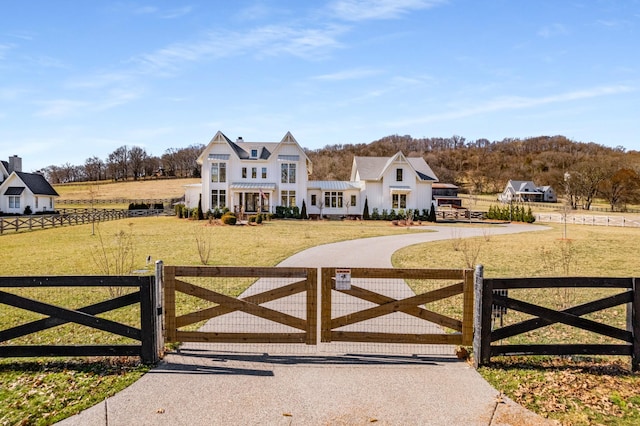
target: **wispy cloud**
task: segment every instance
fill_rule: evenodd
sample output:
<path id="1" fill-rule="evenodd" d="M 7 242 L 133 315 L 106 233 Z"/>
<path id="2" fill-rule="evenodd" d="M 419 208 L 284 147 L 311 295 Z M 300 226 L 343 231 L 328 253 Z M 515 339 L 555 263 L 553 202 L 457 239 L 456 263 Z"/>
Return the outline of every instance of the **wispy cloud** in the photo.
<path id="1" fill-rule="evenodd" d="M 56 99 L 58 100 L 40 101 L 35 103 L 41 106 L 41 109 L 35 113 L 35 116 L 49 118 L 60 118 L 74 114 L 88 106 L 89 102 L 66 99 Z"/>
<path id="2" fill-rule="evenodd" d="M 355 69 L 345 70 L 333 73 L 320 75 L 311 78 L 315 80 L 330 81 L 336 81 L 351 80 L 360 79 L 372 76 L 381 74 L 383 71 L 375 69 L 369 69 L 359 68 Z"/>
<path id="3" fill-rule="evenodd" d="M 400 126 L 429 123 L 469 117 L 493 112 L 515 110 L 573 101 L 633 92 L 638 89 L 630 86 L 620 85 L 613 85 L 611 86 L 604 86 L 540 97 L 519 97 L 517 96 L 497 98 L 470 108 L 466 108 L 404 120 L 395 121 L 389 124 Z"/>
<path id="4" fill-rule="evenodd" d="M 15 45 L 10 43 L 0 43 L 0 60 L 4 60 L 6 56 L 7 52 L 8 52 L 14 48 L 15 48 Z"/>
<path id="5" fill-rule="evenodd" d="M 184 16 L 188 14 L 193 10 L 193 6 L 184 6 L 179 8 L 169 9 L 164 10 L 154 6 L 142 6 L 131 9 L 131 13 L 135 15 L 149 15 L 156 16 L 163 19 L 173 19 L 178 18 Z"/>
<path id="6" fill-rule="evenodd" d="M 444 0 L 336 0 L 329 5 L 329 9 L 337 18 L 348 21 L 396 19 L 412 11 L 431 8 L 447 2 Z"/>
<path id="7" fill-rule="evenodd" d="M 339 26 L 328 26 L 321 28 L 298 28 L 287 26 L 264 26 L 244 33 L 240 32 L 212 32 L 202 40 L 186 43 L 175 43 L 151 53 L 142 55 L 134 59 L 140 66 L 140 72 L 172 72 L 182 63 L 216 59 L 235 56 L 252 55 L 257 57 L 266 56 L 276 56 L 284 54 L 309 59 L 316 59 L 341 46 L 336 37 L 346 29 Z"/>
<path id="8" fill-rule="evenodd" d="M 547 38 L 569 34 L 567 28 L 563 25 L 558 23 L 554 23 L 554 24 L 543 26 L 537 33 L 540 37 Z"/>

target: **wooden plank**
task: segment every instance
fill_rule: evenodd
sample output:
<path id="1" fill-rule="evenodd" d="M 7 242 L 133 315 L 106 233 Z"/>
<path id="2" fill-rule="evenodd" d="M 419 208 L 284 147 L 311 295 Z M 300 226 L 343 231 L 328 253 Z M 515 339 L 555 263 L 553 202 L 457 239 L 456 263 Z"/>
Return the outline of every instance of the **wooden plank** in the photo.
<path id="1" fill-rule="evenodd" d="M 628 341 L 633 338 L 631 332 L 624 330 L 566 313 L 542 307 L 515 299 L 508 298 L 494 294 L 493 297 L 493 303 L 499 306 L 502 306 L 542 318 L 561 323 L 617 339 Z"/>
<path id="2" fill-rule="evenodd" d="M 396 300 L 371 308 L 363 310 L 340 317 L 331 320 L 331 328 L 333 329 L 363 321 L 396 312 L 406 307 L 413 307 L 416 305 L 420 305 L 447 298 L 460 293 L 463 291 L 463 283 L 458 283 L 453 285 L 434 290 L 426 293 L 400 300 Z"/>
<path id="3" fill-rule="evenodd" d="M 480 317 L 481 323 L 480 350 L 479 357 L 479 365 L 485 365 L 489 363 L 491 358 L 491 323 L 492 319 L 493 291 L 493 280 L 483 279 L 481 283 L 482 287 L 482 296 Z"/>
<path id="4" fill-rule="evenodd" d="M 322 268 L 321 273 L 321 342 L 331 342 L 332 334 L 331 330 L 332 310 L 332 278 L 335 274 L 335 268 Z"/>
<path id="5" fill-rule="evenodd" d="M 26 287 L 30 288 L 45 287 L 139 287 L 145 278 L 140 276 L 45 276 L 41 277 L 0 277 L 0 288 L 7 288 Z"/>
<path id="6" fill-rule="evenodd" d="M 175 286 L 176 290 L 192 296 L 204 299 L 237 310 L 268 320 L 285 325 L 302 330 L 306 329 L 306 321 L 300 318 L 268 308 L 238 299 L 179 280 L 175 280 Z"/>
<path id="7" fill-rule="evenodd" d="M 59 307 L 23 297 L 0 291 L 0 303 L 4 303 L 16 307 L 30 311 L 53 317 L 60 318 L 64 320 L 111 333 L 139 340 L 143 339 L 140 330 L 123 324 L 102 318 L 97 317 L 81 312 Z"/>
<path id="8" fill-rule="evenodd" d="M 225 343 L 306 343 L 306 333 L 222 333 L 210 332 L 188 331 L 177 331 L 177 341 L 186 342 Z"/>
<path id="9" fill-rule="evenodd" d="M 351 268 L 351 278 L 394 279 L 429 279 L 442 280 L 449 279 L 453 280 L 464 279 L 464 270 L 458 269 L 430 269 L 376 268 Z"/>
<path id="10" fill-rule="evenodd" d="M 178 342 L 176 334 L 177 329 L 176 320 L 175 276 L 175 266 L 164 266 L 164 309 L 165 331 L 165 343 Z"/>
<path id="11" fill-rule="evenodd" d="M 175 273 L 177 277 L 183 276 L 200 277 L 220 277 L 273 278 L 306 278 L 307 269 L 303 268 L 259 267 L 237 267 L 197 266 L 176 266 Z"/>
<path id="12" fill-rule="evenodd" d="M 318 336 L 318 282 L 317 278 L 318 271 L 314 269 L 309 269 L 307 272 L 307 281 L 306 286 L 307 296 L 306 301 L 307 305 L 306 318 L 306 339 L 305 343 L 308 345 L 316 345 Z"/>
<path id="13" fill-rule="evenodd" d="M 141 351 L 141 345 L 83 345 L 79 346 L 69 345 L 14 345 L 12 346 L 0 346 L 0 357 L 24 357 L 73 356 L 139 356 Z"/>
<path id="14" fill-rule="evenodd" d="M 459 332 L 462 332 L 462 321 L 416 306 L 400 306 L 398 310 L 399 311 L 423 320 L 432 322 L 449 328 Z M 394 302 L 398 302 L 398 300 L 357 286 L 352 285 L 350 290 L 340 290 L 340 292 L 380 305 L 386 304 Z M 337 328 L 343 325 L 336 325 L 331 328 Z"/>
<path id="15" fill-rule="evenodd" d="M 462 330 L 462 321 L 413 305 L 409 306 L 399 305 L 397 311 L 427 321 L 461 332 Z M 340 293 L 344 293 L 379 305 L 386 305 L 395 302 L 400 302 L 399 300 L 359 287 L 352 285 L 350 290 L 340 290 Z M 362 321 L 351 317 L 354 314 L 349 314 L 332 320 L 331 325 L 332 329 L 344 326 L 350 324 L 349 320 L 355 320 L 354 323 Z M 381 314 L 380 316 L 387 314 Z"/>
<path id="16" fill-rule="evenodd" d="M 542 288 L 632 288 L 632 278 L 618 278 L 596 277 L 535 277 L 533 278 L 497 278 L 491 279 L 493 288 L 496 289 L 519 289 Z"/>
<path id="17" fill-rule="evenodd" d="M 634 337 L 633 341 L 632 362 L 632 370 L 636 371 L 640 370 L 640 279 L 633 278 L 631 287 L 634 294 L 630 309 L 632 309 L 631 318 L 632 321 L 631 330 Z"/>
<path id="18" fill-rule="evenodd" d="M 359 342 L 362 343 L 417 344 L 462 345 L 462 334 L 412 334 L 390 333 L 363 332 L 332 331 L 331 341 Z"/>
<path id="19" fill-rule="evenodd" d="M 302 280 L 291 284 L 273 289 L 257 294 L 240 299 L 251 303 L 260 304 L 286 297 L 306 291 L 306 280 Z M 208 308 L 198 311 L 182 315 L 176 318 L 176 328 L 180 328 L 194 323 L 228 314 L 237 310 L 231 307 L 218 305 L 218 306 Z"/>
<path id="20" fill-rule="evenodd" d="M 44 330 L 69 322 L 59 318 L 49 317 L 27 323 L 8 329 L 0 331 L 0 342 L 6 341 Z M 140 302 L 140 291 L 122 296 L 78 309 L 79 312 L 83 312 L 92 315 L 96 315 Z"/>
<path id="21" fill-rule="evenodd" d="M 632 290 L 624 293 L 619 294 L 580 305 L 561 311 L 570 315 L 581 316 L 594 312 L 631 302 L 633 295 Z M 497 341 L 520 334 L 521 334 L 556 323 L 548 318 L 534 318 L 494 330 L 491 336 L 491 342 Z"/>
<path id="22" fill-rule="evenodd" d="M 462 345 L 469 346 L 473 345 L 474 319 L 474 272 L 470 270 L 464 270 L 463 303 L 462 337 Z"/>
<path id="23" fill-rule="evenodd" d="M 509 356 L 524 355 L 619 355 L 624 355 L 629 356 L 632 352 L 632 345 L 596 344 L 569 344 L 545 345 L 540 344 L 536 345 L 501 345 L 491 346 L 491 355 L 496 356 L 505 355 Z"/>

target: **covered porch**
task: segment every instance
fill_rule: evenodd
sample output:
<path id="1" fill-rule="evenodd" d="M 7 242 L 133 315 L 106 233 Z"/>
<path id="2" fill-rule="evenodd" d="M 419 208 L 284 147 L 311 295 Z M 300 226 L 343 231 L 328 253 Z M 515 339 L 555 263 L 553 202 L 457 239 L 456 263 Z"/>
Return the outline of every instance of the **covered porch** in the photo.
<path id="1" fill-rule="evenodd" d="M 271 201 L 276 190 L 276 183 L 232 183 L 230 186 L 232 204 L 234 213 L 243 220 L 246 214 L 269 213 L 271 210 Z"/>

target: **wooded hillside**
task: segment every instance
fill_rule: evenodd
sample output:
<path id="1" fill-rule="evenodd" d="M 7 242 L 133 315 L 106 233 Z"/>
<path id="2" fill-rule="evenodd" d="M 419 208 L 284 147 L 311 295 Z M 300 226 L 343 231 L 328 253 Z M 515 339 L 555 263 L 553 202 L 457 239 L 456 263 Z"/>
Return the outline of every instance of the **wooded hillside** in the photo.
<path id="1" fill-rule="evenodd" d="M 637 202 L 640 197 L 640 151 L 627 152 L 623 147 L 611 148 L 593 143 L 576 142 L 561 136 L 543 136 L 524 139 L 507 139 L 491 142 L 485 139 L 466 141 L 463 137 L 455 136 L 448 138 L 414 138 L 410 136 L 391 135 L 368 144 L 346 145 L 329 145 L 317 150 L 308 150 L 307 154 L 313 162 L 313 180 L 349 180 L 353 156 L 390 156 L 401 150 L 406 156 L 423 156 L 439 178 L 440 182 L 453 183 L 461 187 L 462 192 L 495 194 L 503 190 L 508 180 L 532 180 L 538 185 L 552 185 L 560 195 L 568 193 L 574 208 L 588 208 L 596 195 L 603 197 L 614 207 L 622 208 L 626 203 Z"/>

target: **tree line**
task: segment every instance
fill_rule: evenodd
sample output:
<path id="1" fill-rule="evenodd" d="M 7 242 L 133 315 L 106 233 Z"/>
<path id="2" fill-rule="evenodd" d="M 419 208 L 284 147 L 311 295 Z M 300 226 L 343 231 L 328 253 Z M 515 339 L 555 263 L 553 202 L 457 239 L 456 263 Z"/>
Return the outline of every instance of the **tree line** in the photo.
<path id="1" fill-rule="evenodd" d="M 492 142 L 486 139 L 469 140 L 457 135 L 447 138 L 414 138 L 409 135 L 390 135 L 367 144 L 336 144 L 313 150 L 305 149 L 314 166 L 310 180 L 349 180 L 354 156 L 370 156 L 389 157 L 400 151 L 407 157 L 422 156 L 441 182 L 457 184 L 463 192 L 474 194 L 494 194 L 502 192 L 508 180 L 520 180 L 533 181 L 539 186 L 549 185 L 575 209 L 589 209 L 596 197 L 607 200 L 612 210 L 624 210 L 628 204 L 640 204 L 640 151 L 627 151 L 621 145 L 613 148 L 593 143 L 576 142 L 563 136 L 540 136 L 521 139 L 509 138 Z M 113 152 L 104 160 L 94 157 L 87 159 L 84 165 L 49 166 L 43 171 L 51 183 L 103 180 L 136 180 L 160 175 L 180 177 L 200 177 L 200 170 L 196 160 L 206 146 L 199 144 L 181 148 L 170 148 L 160 157 L 148 155 L 143 148 L 122 146 Z"/>
<path id="2" fill-rule="evenodd" d="M 166 176 L 183 178 L 200 177 L 200 168 L 196 161 L 198 157 L 205 148 L 201 143 L 183 148 L 169 148 L 160 156 L 155 156 L 147 153 L 145 149 L 137 146 L 129 147 L 125 145 L 118 148 L 108 155 L 105 160 L 95 156 L 86 159 L 83 165 L 73 165 L 69 163 L 58 166 L 53 165 L 46 167 L 42 171 L 49 182 L 53 184 L 90 181 L 99 181 L 110 180 L 115 181 L 147 179 L 162 176 Z"/>

